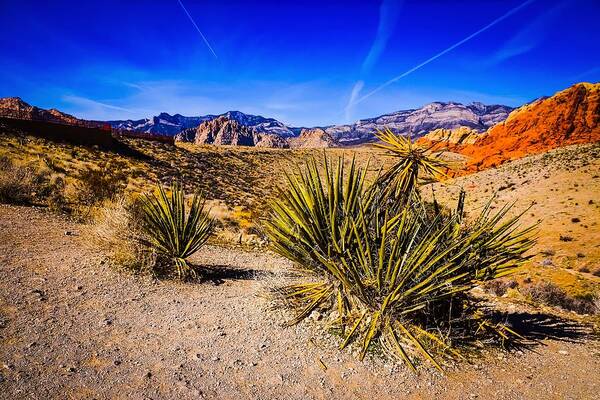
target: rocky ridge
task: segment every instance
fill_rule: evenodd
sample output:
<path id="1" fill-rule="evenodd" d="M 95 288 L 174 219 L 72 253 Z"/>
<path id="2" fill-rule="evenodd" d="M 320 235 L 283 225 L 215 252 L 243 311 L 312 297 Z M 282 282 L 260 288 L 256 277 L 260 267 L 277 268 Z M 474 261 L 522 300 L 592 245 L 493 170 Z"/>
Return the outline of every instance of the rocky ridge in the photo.
<path id="1" fill-rule="evenodd" d="M 73 124 L 75 125 L 83 121 L 71 115 L 58 111 L 60 110 L 52 109 L 47 110 L 30 105 L 18 97 L 9 97 L 7 98 L 0 98 L 0 116 L 5 117 L 20 119 L 42 121 L 57 123 Z"/>
<path id="2" fill-rule="evenodd" d="M 600 83 L 579 83 L 550 97 L 538 99 L 513 111 L 506 120 L 492 127 L 475 142 L 460 149 L 461 153 L 469 157 L 467 169 L 471 171 L 481 170 L 499 165 L 507 161 L 573 144 L 600 142 Z"/>
<path id="3" fill-rule="evenodd" d="M 464 126 L 478 132 L 482 132 L 505 119 L 513 109 L 511 107 L 500 105 L 485 105 L 481 103 L 474 103 L 466 105 L 454 102 L 433 102 L 420 108 L 401 111 L 383 115 L 375 118 L 360 120 L 352 125 L 341 125 L 325 127 L 325 131 L 335 140 L 343 144 L 359 143 L 373 140 L 375 132 L 380 129 L 388 128 L 397 133 L 417 138 L 437 129 L 455 130 Z"/>

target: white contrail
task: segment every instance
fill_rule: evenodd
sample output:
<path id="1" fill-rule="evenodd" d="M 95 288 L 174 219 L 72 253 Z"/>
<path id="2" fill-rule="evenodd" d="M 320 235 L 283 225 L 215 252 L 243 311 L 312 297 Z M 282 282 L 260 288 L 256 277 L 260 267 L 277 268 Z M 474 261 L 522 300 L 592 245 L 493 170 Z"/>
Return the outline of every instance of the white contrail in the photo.
<path id="1" fill-rule="evenodd" d="M 203 40 L 216 59 L 218 59 L 218 58 L 215 52 L 204 35 L 199 28 L 192 17 L 187 10 L 181 0 L 178 0 L 179 3 L 181 7 L 184 11 L 193 25 L 201 36 Z"/>
<path id="2" fill-rule="evenodd" d="M 437 54 L 407 71 L 389 80 L 356 100 L 353 104 L 354 105 L 359 103 L 393 83 L 410 74 L 449 52 L 475 37 L 482 33 L 513 14 L 535 1 L 536 0 L 528 0 L 514 8 L 477 31 Z"/>

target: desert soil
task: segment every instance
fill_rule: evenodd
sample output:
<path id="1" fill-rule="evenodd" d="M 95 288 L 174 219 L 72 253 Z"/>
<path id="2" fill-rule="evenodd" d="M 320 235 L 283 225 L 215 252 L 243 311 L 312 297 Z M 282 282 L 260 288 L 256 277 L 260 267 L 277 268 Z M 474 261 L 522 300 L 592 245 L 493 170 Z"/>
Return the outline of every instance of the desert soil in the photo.
<path id="1" fill-rule="evenodd" d="M 509 352 L 491 351 L 476 360 L 448 367 L 444 375 L 423 368 L 417 376 L 406 368 L 374 355 L 361 363 L 349 352 L 340 352 L 334 347 L 337 339 L 321 332 L 312 321 L 290 328 L 283 327 L 284 316 L 270 309 L 264 294 L 266 285 L 277 278 L 290 264 L 276 255 L 209 246 L 201 250 L 192 260 L 207 271 L 201 283 L 159 281 L 118 271 L 108 265 L 104 256 L 86 247 L 83 226 L 35 208 L 0 205 L 0 398 L 13 399 L 85 398 L 176 399 L 216 398 L 295 399 L 367 398 L 452 399 L 594 399 L 600 391 L 600 343 L 591 334 L 572 335 L 558 330 L 538 345 L 526 350 Z"/>

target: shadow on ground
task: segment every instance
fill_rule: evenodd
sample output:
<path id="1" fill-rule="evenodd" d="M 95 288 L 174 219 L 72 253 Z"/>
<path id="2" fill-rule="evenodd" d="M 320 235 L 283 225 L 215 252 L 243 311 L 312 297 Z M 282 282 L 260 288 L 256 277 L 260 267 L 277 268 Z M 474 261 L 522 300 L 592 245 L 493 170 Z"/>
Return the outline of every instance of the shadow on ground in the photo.
<path id="1" fill-rule="evenodd" d="M 537 341 L 548 339 L 570 342 L 574 343 L 581 342 L 585 339 L 591 337 L 592 333 L 590 327 L 578 323 L 574 321 L 569 320 L 552 315 L 540 313 L 517 312 L 505 315 L 504 322 L 521 335 L 528 340 Z"/>
<path id="2" fill-rule="evenodd" d="M 221 265 L 194 265 L 193 267 L 198 275 L 198 283 L 212 282 L 215 285 L 219 285 L 225 283 L 226 281 L 243 280 L 256 280 L 271 274 L 270 272 L 251 269 L 237 268 L 232 268 L 231 266 Z"/>

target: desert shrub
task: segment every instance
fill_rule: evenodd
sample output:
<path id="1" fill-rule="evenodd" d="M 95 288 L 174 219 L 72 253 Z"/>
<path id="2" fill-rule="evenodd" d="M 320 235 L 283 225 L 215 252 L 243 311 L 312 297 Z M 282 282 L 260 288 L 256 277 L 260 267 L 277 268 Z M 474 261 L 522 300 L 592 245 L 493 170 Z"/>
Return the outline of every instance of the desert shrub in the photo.
<path id="1" fill-rule="evenodd" d="M 134 202 L 127 201 L 125 197 L 120 196 L 110 200 L 105 200 L 102 205 L 96 208 L 92 217 L 92 221 L 89 225 L 90 243 L 96 248 L 107 254 L 113 265 L 136 272 L 153 271 L 156 264 L 156 257 L 144 237 L 141 217 Z"/>
<path id="2" fill-rule="evenodd" d="M 127 182 L 126 176 L 119 165 L 109 163 L 105 163 L 98 168 L 88 167 L 79 173 L 74 201 L 81 206 L 87 206 L 88 210 L 92 206 L 114 198 L 123 193 Z"/>
<path id="3" fill-rule="evenodd" d="M 563 234 L 559 235 L 559 239 L 560 241 L 569 242 L 573 241 L 573 237 L 566 235 L 561 235 Z"/>
<path id="4" fill-rule="evenodd" d="M 271 218 L 264 225 L 274 251 L 295 262 L 300 272 L 309 273 L 311 280 L 282 287 L 277 291 L 297 313 L 289 323 L 298 323 L 318 308 L 330 315 L 344 336 L 342 349 L 352 342 L 359 342 L 361 360 L 372 343 L 378 341 L 388 353 L 401 359 L 414 368 L 413 355 L 419 355 L 439 368 L 438 356 L 457 354 L 453 346 L 455 340 L 492 330 L 506 339 L 512 334 L 509 328 L 486 320 L 468 293 L 476 284 L 509 274 L 526 259 L 523 255 L 533 244 L 531 227 L 518 232 L 516 225 L 520 216 L 505 219 L 509 206 L 492 215 L 490 201 L 478 217 L 469 224 L 463 219 L 464 191 L 460 196 L 456 209 L 445 213 L 435 202 L 429 205 L 422 200 L 418 186 L 443 174 L 446 164 L 425 149 L 416 146 L 409 140 L 387 131 L 378 135 L 383 143 L 379 145 L 397 159 L 396 164 L 370 184 L 366 182 L 367 167 L 358 167 L 353 160 L 348 169 L 340 158 L 335 164 L 325 158 L 323 172 L 316 160 L 309 161 L 297 176 L 289 175 L 287 188 L 282 188 L 271 206 Z M 440 332 L 453 332 L 451 337 Z"/>
<path id="5" fill-rule="evenodd" d="M 35 175 L 31 169 L 26 167 L 16 166 L 9 158 L 0 158 L 0 201 L 7 203 L 28 203 L 33 198 Z"/>
<path id="6" fill-rule="evenodd" d="M 526 286 L 521 289 L 521 293 L 532 301 L 547 305 L 561 308 L 565 310 L 574 311 L 581 314 L 595 314 L 597 311 L 594 296 L 580 297 L 573 297 L 569 295 L 561 288 L 557 285 L 551 282 L 540 282 L 538 283 Z"/>
<path id="7" fill-rule="evenodd" d="M 596 269 L 591 273 L 595 276 L 600 277 L 600 268 L 598 268 Z"/>
<path id="8" fill-rule="evenodd" d="M 144 222 L 142 226 L 150 244 L 159 254 L 169 259 L 173 264 L 180 279 L 184 279 L 189 276 L 196 277 L 196 272 L 187 262 L 187 258 L 196 252 L 206 242 L 213 231 L 214 221 L 204 209 L 205 200 L 198 192 L 194 195 L 187 213 L 186 208 L 185 191 L 176 183 L 171 186 L 169 195 L 162 186 L 158 185 L 157 192 L 144 195 L 141 199 L 141 207 Z"/>
<path id="9" fill-rule="evenodd" d="M 24 165 L 18 164 L 3 156 L 0 160 L 0 202 L 19 204 L 35 204 L 42 205 L 47 204 L 50 208 L 58 210 L 61 209 L 64 202 L 63 191 L 64 193 L 64 181 L 62 177 L 56 174 L 53 174 L 51 169 L 42 164 L 34 162 Z"/>
<path id="10" fill-rule="evenodd" d="M 513 289 L 517 287 L 518 283 L 513 279 L 496 279 L 485 282 L 483 286 L 485 290 L 497 296 L 503 296 L 509 289 Z"/>

